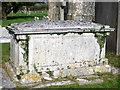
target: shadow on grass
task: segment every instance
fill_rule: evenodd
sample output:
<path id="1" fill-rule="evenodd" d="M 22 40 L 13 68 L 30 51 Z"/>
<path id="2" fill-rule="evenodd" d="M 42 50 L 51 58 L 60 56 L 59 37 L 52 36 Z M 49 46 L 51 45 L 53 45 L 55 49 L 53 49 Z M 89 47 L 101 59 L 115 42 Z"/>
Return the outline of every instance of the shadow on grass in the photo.
<path id="1" fill-rule="evenodd" d="M 27 16 L 26 14 L 21 13 L 17 13 L 11 16 L 9 16 L 8 15 L 7 20 L 2 20 L 2 26 L 6 27 L 7 26 L 11 24 L 12 23 L 18 23 L 30 21 L 33 21 L 35 16 L 39 17 L 39 21 L 40 19 L 41 21 L 43 16 L 47 16 L 49 14 L 45 13 L 32 13 L 32 14 Z"/>
<path id="2" fill-rule="evenodd" d="M 7 20 L 16 19 L 18 19 L 23 18 L 21 19 L 26 18 L 34 18 L 34 16 L 8 16 Z"/>

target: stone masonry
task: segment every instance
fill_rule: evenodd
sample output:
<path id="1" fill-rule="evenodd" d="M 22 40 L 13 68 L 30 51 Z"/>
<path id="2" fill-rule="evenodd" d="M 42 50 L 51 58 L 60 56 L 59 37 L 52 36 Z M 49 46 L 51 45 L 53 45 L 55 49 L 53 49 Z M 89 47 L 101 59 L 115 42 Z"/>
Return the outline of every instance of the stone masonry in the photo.
<path id="1" fill-rule="evenodd" d="M 23 81 L 28 80 L 28 76 L 32 81 L 37 80 L 38 77 L 40 82 L 41 77 L 39 77 L 38 73 L 42 75 L 44 73 L 46 73 L 46 76 L 61 77 L 72 75 L 74 76 L 85 75 L 93 74 L 97 72 L 110 72 L 110 67 L 108 64 L 108 59 L 105 58 L 105 42 L 106 36 L 108 36 L 110 31 L 111 31 L 115 30 L 113 29 L 108 26 L 106 26 L 90 22 L 73 21 L 69 20 L 65 21 L 55 21 L 47 20 L 43 21 L 35 20 L 37 21 L 32 21 L 20 23 L 10 24 L 12 25 L 7 27 L 9 31 L 12 36 L 10 53 L 11 53 L 10 57 L 13 68 L 14 68 L 17 75 L 23 78 Z"/>

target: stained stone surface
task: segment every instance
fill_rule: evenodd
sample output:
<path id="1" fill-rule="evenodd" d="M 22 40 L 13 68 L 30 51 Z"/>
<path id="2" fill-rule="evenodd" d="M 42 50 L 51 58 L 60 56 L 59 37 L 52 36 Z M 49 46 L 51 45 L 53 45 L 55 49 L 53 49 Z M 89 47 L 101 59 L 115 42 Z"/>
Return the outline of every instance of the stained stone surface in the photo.
<path id="1" fill-rule="evenodd" d="M 114 74 L 120 74 L 120 69 L 115 67 L 111 67 L 111 72 Z"/>
<path id="2" fill-rule="evenodd" d="M 74 84 L 75 82 L 69 80 L 67 81 L 59 81 L 47 84 L 43 84 L 33 87 L 34 88 L 42 88 L 51 86 L 60 85 L 58 86 L 65 85 Z"/>
<path id="3" fill-rule="evenodd" d="M 78 78 L 73 81 L 69 80 L 63 81 L 58 81 L 50 83 L 43 84 L 33 87 L 34 88 L 42 88 L 52 86 L 57 86 L 66 85 L 75 84 L 77 81 L 77 84 L 82 85 L 88 84 L 101 83 L 105 81 L 101 79 L 89 80 Z"/>
<path id="4" fill-rule="evenodd" d="M 73 16 L 72 20 L 76 20 L 87 21 L 93 21 L 95 14 L 95 2 L 84 2 L 84 0 L 78 0 L 78 3 L 77 1 L 73 3 L 73 7 L 71 11 L 72 11 L 71 14 L 72 18 Z M 70 13 L 70 12 L 69 11 L 69 13 Z"/>
<path id="5" fill-rule="evenodd" d="M 89 21 L 93 21 L 95 14 L 95 1 L 93 0 L 93 2 L 84 2 L 84 0 L 68 0 L 66 3 L 66 0 L 62 0 L 57 2 L 52 2 L 52 0 L 49 0 L 49 13 L 48 13 L 51 20 L 62 20 L 63 16 L 64 18 L 65 19 L 70 20 L 74 20 Z"/>
<path id="6" fill-rule="evenodd" d="M 5 27 L 0 26 L 0 43 L 9 43 L 11 38 L 11 37 L 8 31 Z"/>
<path id="7" fill-rule="evenodd" d="M 91 30 L 95 31 L 96 32 L 107 31 L 111 31 L 115 30 L 106 25 L 97 24 L 92 22 L 88 22 L 76 21 L 71 20 L 63 21 L 56 21 L 46 20 L 42 21 L 36 20 L 37 21 L 32 21 L 20 23 L 16 23 L 12 24 L 7 28 L 12 32 L 10 33 L 19 34 L 25 34 L 29 33 L 27 34 L 34 33 L 53 33 L 68 32 L 91 32 Z M 104 25 L 105 29 L 102 29 Z"/>
<path id="8" fill-rule="evenodd" d="M 96 83 L 100 83 L 105 82 L 101 79 L 90 80 L 82 79 L 78 79 L 80 78 L 76 79 L 79 85 L 92 84 Z"/>
<path id="9" fill-rule="evenodd" d="M 9 76 L 7 76 L 7 74 L 5 70 L 1 68 L 0 69 L 0 75 L 1 73 L 0 78 L 0 88 L 15 88 L 17 86 L 15 84 L 11 82 Z"/>
<path id="10" fill-rule="evenodd" d="M 23 84 L 31 83 L 40 82 L 41 80 L 41 78 L 39 74 L 35 72 L 27 74 L 26 74 L 22 76 L 20 82 Z"/>

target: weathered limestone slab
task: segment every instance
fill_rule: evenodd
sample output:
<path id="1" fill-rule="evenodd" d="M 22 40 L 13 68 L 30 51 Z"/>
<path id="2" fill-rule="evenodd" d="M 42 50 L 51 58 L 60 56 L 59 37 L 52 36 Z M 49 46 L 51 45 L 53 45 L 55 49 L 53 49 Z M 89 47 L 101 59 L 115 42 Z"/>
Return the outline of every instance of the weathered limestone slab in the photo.
<path id="1" fill-rule="evenodd" d="M 0 43 L 10 43 L 11 36 L 10 35 L 5 27 L 0 26 Z"/>
<path id="2" fill-rule="evenodd" d="M 12 82 L 11 81 L 9 76 L 8 76 L 6 71 L 2 68 L 0 68 L 0 89 L 15 88 L 17 86 Z"/>
<path id="3" fill-rule="evenodd" d="M 44 72 L 48 73 L 51 78 L 51 76 L 58 77 L 64 77 L 70 75 L 76 76 L 93 74 L 97 72 L 110 72 L 110 67 L 108 64 L 108 59 L 105 58 L 105 41 L 106 36 L 108 36 L 110 31 L 113 31 L 114 29 L 107 26 L 102 25 L 90 22 L 72 21 L 42 21 L 36 20 L 38 21 L 34 21 L 19 23 L 15 23 L 8 27 L 8 29 L 12 35 L 13 36 L 11 44 L 11 61 L 12 61 L 16 71 L 16 74 L 21 76 L 36 72 L 40 74 L 42 77 Z"/>

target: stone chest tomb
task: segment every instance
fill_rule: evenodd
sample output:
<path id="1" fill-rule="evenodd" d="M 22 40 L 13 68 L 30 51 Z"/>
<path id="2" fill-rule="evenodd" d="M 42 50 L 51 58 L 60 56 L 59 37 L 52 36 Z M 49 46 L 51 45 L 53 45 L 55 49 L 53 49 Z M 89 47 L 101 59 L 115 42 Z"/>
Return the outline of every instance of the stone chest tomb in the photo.
<path id="1" fill-rule="evenodd" d="M 63 77 L 67 75 L 73 75 L 73 76 L 93 74 L 96 72 L 108 72 L 110 71 L 110 67 L 108 64 L 108 59 L 105 58 L 105 45 L 106 39 L 104 38 L 109 35 L 110 31 L 113 31 L 114 29 L 109 27 L 109 26 L 102 25 L 90 22 L 73 21 L 69 20 L 65 21 L 51 21 L 47 20 L 43 21 L 35 20 L 37 21 L 32 21 L 20 23 L 15 23 L 8 26 L 9 33 L 12 35 L 11 46 L 10 50 L 11 56 L 10 54 L 11 64 L 12 64 L 14 69 L 15 69 L 16 74 L 20 74 L 21 73 L 25 74 L 34 72 L 41 73 L 46 72 L 52 76 L 57 77 L 61 76 Z"/>

